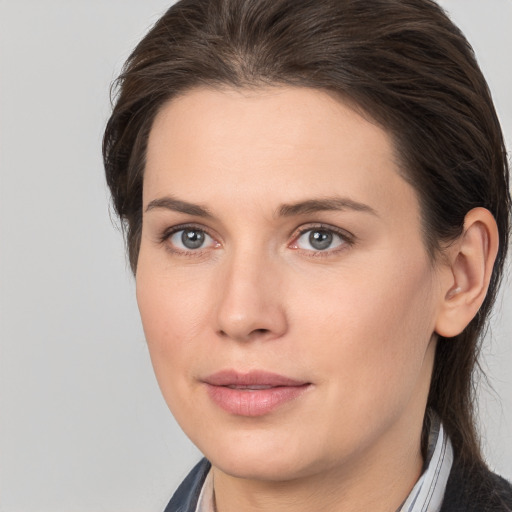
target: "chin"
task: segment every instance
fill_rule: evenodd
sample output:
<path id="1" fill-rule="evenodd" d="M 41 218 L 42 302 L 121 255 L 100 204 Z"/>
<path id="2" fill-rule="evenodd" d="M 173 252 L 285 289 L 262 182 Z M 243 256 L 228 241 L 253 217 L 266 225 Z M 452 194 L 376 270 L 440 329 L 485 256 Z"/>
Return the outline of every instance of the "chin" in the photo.
<path id="1" fill-rule="evenodd" d="M 262 432 L 239 435 L 231 433 L 227 435 L 217 437 L 216 441 L 208 443 L 199 443 L 198 447 L 209 461 L 217 468 L 228 475 L 238 478 L 265 481 L 288 481 L 308 475 L 318 469 L 319 461 L 315 460 L 314 454 L 309 454 L 303 449 L 308 447 L 308 443 L 303 441 L 287 432 L 283 433 L 271 431 Z"/>
<path id="2" fill-rule="evenodd" d="M 219 457 L 213 456 L 212 458 L 208 457 L 212 465 L 231 477 L 250 480 L 273 482 L 291 481 L 307 474 L 309 472 L 305 468 L 299 467 L 297 463 L 284 456 L 271 457 L 266 454 L 261 453 L 257 456 L 248 458 L 244 458 L 238 454 L 229 455 L 224 453 Z"/>

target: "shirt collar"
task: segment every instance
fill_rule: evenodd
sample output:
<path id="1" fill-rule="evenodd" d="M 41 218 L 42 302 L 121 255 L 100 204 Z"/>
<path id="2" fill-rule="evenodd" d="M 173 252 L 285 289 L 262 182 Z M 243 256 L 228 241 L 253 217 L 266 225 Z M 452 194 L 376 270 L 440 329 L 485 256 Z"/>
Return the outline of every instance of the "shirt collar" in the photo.
<path id="1" fill-rule="evenodd" d="M 210 470 L 206 478 L 201 491 L 196 508 L 196 512 L 216 512 L 214 502 L 213 475 L 211 467 Z"/>
<path id="2" fill-rule="evenodd" d="M 441 507 L 453 462 L 453 450 L 451 442 L 449 438 L 446 434 L 439 418 L 433 411 L 429 411 L 430 428 L 429 433 L 427 455 L 424 467 L 424 471 L 404 503 L 396 512 L 439 512 Z"/>

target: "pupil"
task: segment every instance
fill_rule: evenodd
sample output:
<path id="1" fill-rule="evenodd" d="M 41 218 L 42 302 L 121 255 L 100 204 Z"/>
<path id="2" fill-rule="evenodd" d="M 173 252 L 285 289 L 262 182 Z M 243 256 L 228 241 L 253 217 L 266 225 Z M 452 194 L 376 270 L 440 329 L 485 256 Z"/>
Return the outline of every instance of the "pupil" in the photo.
<path id="1" fill-rule="evenodd" d="M 189 249 L 196 249 L 202 246 L 204 242 L 205 236 L 203 232 L 195 230 L 184 230 L 182 236 L 182 241 L 183 245 Z"/>
<path id="2" fill-rule="evenodd" d="M 333 236 L 332 233 L 325 231 L 312 231 L 309 237 L 309 241 L 312 247 L 318 250 L 325 250 L 331 245 Z"/>

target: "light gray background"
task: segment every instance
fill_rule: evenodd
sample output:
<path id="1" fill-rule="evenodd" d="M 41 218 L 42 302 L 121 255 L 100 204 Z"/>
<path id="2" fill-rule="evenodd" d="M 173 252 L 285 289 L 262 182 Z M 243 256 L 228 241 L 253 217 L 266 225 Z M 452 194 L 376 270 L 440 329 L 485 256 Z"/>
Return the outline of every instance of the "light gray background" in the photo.
<path id="1" fill-rule="evenodd" d="M 0 512 L 40 512 L 161 511 L 176 485 L 199 456 L 172 419 L 156 387 L 134 300 L 134 285 L 126 264 L 121 234 L 112 227 L 100 155 L 101 134 L 109 112 L 108 89 L 132 47 L 170 3 L 162 0 L 0 0 L 0 459 Z M 490 84 L 504 126 L 509 148 L 512 144 L 512 0 L 444 0 L 445 5 L 471 41 Z M 496 394 L 483 392 L 480 399 L 486 453 L 492 467 L 512 479 L 512 296 L 508 282 L 495 319 L 496 326 L 485 346 L 485 362 Z"/>

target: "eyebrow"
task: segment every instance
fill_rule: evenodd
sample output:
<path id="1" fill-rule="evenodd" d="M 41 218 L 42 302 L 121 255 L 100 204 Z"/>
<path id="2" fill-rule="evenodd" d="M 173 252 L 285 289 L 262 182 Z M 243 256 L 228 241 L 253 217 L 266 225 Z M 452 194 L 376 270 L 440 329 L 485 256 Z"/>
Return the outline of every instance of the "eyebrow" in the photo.
<path id="1" fill-rule="evenodd" d="M 353 211 L 369 213 L 378 217 L 377 211 L 368 205 L 353 200 L 348 198 L 333 197 L 331 198 L 307 200 L 291 204 L 283 204 L 277 211 L 276 215 L 286 217 L 309 214 L 324 211 L 338 211 L 351 210 Z"/>
<path id="2" fill-rule="evenodd" d="M 312 199 L 290 204 L 284 204 L 279 207 L 276 212 L 276 217 L 289 217 L 314 213 L 324 211 L 340 211 L 349 210 L 369 213 L 373 215 L 378 216 L 377 212 L 370 206 L 347 198 L 333 197 L 335 198 L 316 199 Z M 147 212 L 154 209 L 165 209 L 194 216 L 206 218 L 213 218 L 212 214 L 206 207 L 167 196 L 150 201 L 145 210 Z"/>
<path id="3" fill-rule="evenodd" d="M 154 209 L 165 209 L 190 215 L 200 217 L 209 218 L 213 217 L 210 211 L 206 208 L 202 206 L 184 201 L 171 197 L 163 197 L 151 201 L 148 205 L 145 210 L 147 212 Z"/>

